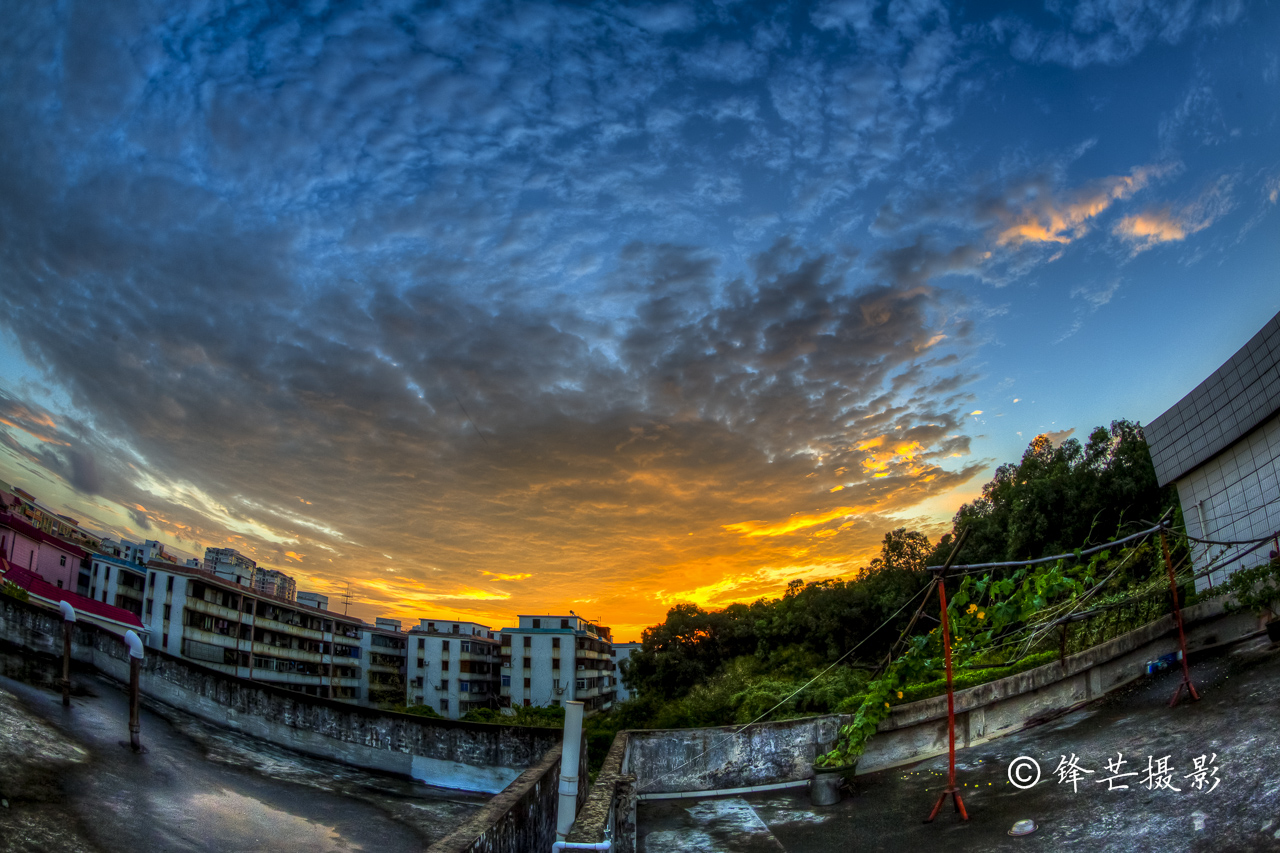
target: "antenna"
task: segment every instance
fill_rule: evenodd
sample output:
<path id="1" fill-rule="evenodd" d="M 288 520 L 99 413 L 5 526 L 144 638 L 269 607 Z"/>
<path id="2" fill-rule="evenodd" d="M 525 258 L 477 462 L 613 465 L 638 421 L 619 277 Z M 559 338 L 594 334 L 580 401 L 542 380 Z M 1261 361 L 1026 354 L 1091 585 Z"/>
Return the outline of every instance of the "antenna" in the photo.
<path id="1" fill-rule="evenodd" d="M 345 584 L 345 589 L 341 596 L 344 604 L 344 616 L 348 615 L 348 611 L 352 596 L 351 589 L 351 584 L 349 580 Z"/>

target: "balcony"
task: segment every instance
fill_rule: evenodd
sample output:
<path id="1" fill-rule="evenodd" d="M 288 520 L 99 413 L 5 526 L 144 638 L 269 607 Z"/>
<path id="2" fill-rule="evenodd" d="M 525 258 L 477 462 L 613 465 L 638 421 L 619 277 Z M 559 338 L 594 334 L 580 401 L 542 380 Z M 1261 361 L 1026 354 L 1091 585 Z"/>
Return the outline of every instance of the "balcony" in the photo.
<path id="1" fill-rule="evenodd" d="M 196 598 L 187 596 L 185 606 L 191 611 L 214 616 L 232 622 L 241 622 L 241 615 L 238 610 L 221 606 Z M 253 624 L 252 618 L 246 615 L 245 624 Z"/>
<path id="2" fill-rule="evenodd" d="M 260 642 L 252 642 L 252 650 L 255 655 L 289 660 L 319 663 L 324 662 L 325 656 L 319 653 L 304 650 L 272 645 Z"/>
<path id="3" fill-rule="evenodd" d="M 306 628 L 301 626 L 275 620 L 262 616 L 257 616 L 254 621 L 256 627 L 263 628 L 287 635 L 302 637 L 319 641 L 324 639 L 323 632 Z"/>

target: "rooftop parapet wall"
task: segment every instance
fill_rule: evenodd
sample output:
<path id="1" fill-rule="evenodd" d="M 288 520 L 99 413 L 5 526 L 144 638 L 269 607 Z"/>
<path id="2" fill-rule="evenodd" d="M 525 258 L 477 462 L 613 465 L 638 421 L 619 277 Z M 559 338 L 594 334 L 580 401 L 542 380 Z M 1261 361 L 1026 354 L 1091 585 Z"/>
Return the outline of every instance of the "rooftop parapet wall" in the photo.
<path id="1" fill-rule="evenodd" d="M 499 792 L 547 754 L 562 739 L 560 730 L 470 723 L 391 713 L 305 695 L 220 673 L 154 649 L 147 649 L 140 684 L 144 696 L 181 709 L 200 718 L 297 751 L 366 768 L 401 774 L 441 787 L 490 793 Z M 62 647 L 61 617 L 35 605 L 0 594 L 0 639 L 35 654 L 60 658 Z M 126 649 L 117 636 L 81 621 L 74 632 L 73 656 L 120 681 L 128 681 L 129 666 Z"/>

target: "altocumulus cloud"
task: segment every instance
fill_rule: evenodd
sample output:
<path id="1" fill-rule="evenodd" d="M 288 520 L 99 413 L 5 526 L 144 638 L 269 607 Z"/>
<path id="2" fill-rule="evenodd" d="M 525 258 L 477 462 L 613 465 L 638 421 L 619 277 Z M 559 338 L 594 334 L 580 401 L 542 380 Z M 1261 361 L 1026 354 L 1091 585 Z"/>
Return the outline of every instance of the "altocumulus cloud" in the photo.
<path id="1" fill-rule="evenodd" d="M 5 325 L 28 363 L 58 389 L 47 396 L 9 386 L 0 398 L 0 443 L 11 468 L 76 489 L 87 521 L 135 536 L 160 531 L 192 544 L 234 544 L 323 588 L 352 577 L 368 610 L 451 611 L 501 623 L 513 601 L 524 610 L 560 610 L 587 598 L 606 618 L 643 625 L 681 596 L 712 604 L 769 592 L 788 579 L 847 574 L 911 508 L 970 479 L 966 355 L 974 343 L 970 300 L 940 278 L 983 277 L 1025 243 L 1081 239 L 1096 215 L 1155 181 L 1148 166 L 1059 195 L 1066 179 L 1011 170 L 984 187 L 956 187 L 949 149 L 935 138 L 954 118 L 952 94 L 993 30 L 934 3 L 819 3 L 803 11 L 674 3 L 636 6 L 337 4 L 188 6 L 144 2 L 15 8 L 1 38 L 0 255 Z M 1231 15 L 1162 20 L 1154 10 L 1112 25 L 1104 10 L 1067 28 L 1116 36 L 1084 45 L 1008 17 L 995 44 L 1039 62 L 1105 62 Z M 885 204 L 868 239 L 864 187 L 906 173 L 908 189 Z"/>

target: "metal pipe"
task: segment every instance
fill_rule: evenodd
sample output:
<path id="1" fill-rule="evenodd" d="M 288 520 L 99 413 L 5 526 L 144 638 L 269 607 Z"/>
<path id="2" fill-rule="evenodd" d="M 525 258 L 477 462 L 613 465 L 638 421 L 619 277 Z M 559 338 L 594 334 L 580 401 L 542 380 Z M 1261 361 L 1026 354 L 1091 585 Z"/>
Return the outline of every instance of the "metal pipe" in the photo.
<path id="1" fill-rule="evenodd" d="M 612 843 L 610 839 L 606 841 L 593 843 L 558 841 L 553 844 L 552 849 L 552 853 L 557 853 L 564 850 L 582 850 L 605 851 L 611 850 Z"/>
<path id="2" fill-rule="evenodd" d="M 143 656 L 143 643 L 134 631 L 129 630 L 125 632 L 124 641 L 129 650 L 130 662 L 129 715 L 130 748 L 136 753 L 143 751 L 140 741 L 140 673 Z"/>
<path id="3" fill-rule="evenodd" d="M 584 704 L 580 701 L 568 701 L 565 706 L 565 717 L 559 779 L 559 795 L 557 813 L 557 841 L 565 842 L 576 815 Z"/>
<path id="4" fill-rule="evenodd" d="M 62 704 L 65 708 L 70 706 L 70 667 L 73 626 L 77 619 L 76 612 L 73 606 L 64 600 L 59 602 L 59 607 L 63 620 L 63 637 L 64 641 L 63 658 L 62 689 Z"/>

